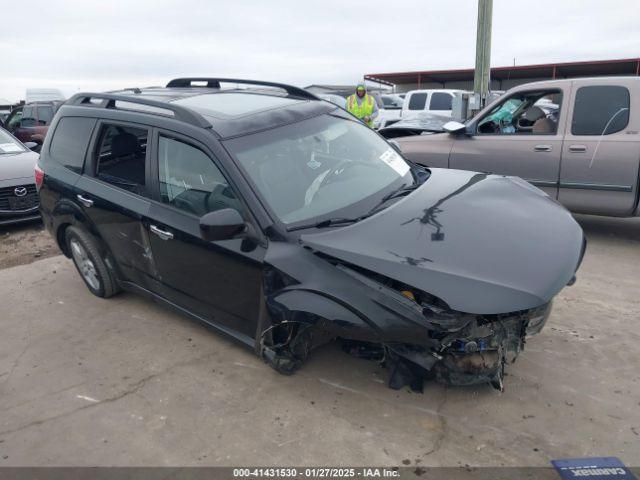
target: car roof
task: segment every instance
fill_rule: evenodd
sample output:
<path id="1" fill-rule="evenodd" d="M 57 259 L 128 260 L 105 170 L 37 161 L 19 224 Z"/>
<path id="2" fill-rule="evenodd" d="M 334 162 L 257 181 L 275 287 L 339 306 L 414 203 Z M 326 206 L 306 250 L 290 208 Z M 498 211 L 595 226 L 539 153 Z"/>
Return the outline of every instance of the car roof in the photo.
<path id="1" fill-rule="evenodd" d="M 448 93 L 454 93 L 461 92 L 464 90 L 456 89 L 441 89 L 443 88 L 437 89 L 417 89 L 406 92 L 406 94 L 421 93 L 441 92 Z"/>
<path id="2" fill-rule="evenodd" d="M 153 109 L 164 108 L 173 112 L 176 118 L 212 130 L 221 138 L 229 138 L 248 134 L 292 123 L 335 110 L 337 106 L 321 100 L 314 95 L 296 87 L 268 82 L 232 79 L 180 79 L 169 82 L 168 87 L 133 88 L 101 94 L 86 93 L 74 95 L 67 104 L 101 108 L 118 108 L 117 102 L 124 102 L 127 106 L 123 109 L 158 115 Z M 231 88 L 222 88 L 220 82 L 236 84 Z M 200 80 L 204 80 L 208 83 L 202 87 L 193 85 Z M 101 99 L 105 100 L 100 105 L 94 101 Z"/>
<path id="3" fill-rule="evenodd" d="M 632 76 L 602 76 L 598 77 L 576 77 L 561 79 L 544 80 L 526 83 L 515 86 L 508 90 L 507 92 L 512 92 L 523 90 L 530 90 L 538 88 L 548 88 L 559 87 L 570 84 L 576 84 L 580 85 L 585 84 L 600 84 L 610 82 L 618 82 L 622 83 L 635 82 L 640 82 L 640 77 Z"/>
<path id="4" fill-rule="evenodd" d="M 37 100 L 35 101 L 30 101 L 18 106 L 18 107 L 31 106 L 36 106 L 40 105 L 51 106 L 61 105 L 64 101 L 60 100 Z"/>

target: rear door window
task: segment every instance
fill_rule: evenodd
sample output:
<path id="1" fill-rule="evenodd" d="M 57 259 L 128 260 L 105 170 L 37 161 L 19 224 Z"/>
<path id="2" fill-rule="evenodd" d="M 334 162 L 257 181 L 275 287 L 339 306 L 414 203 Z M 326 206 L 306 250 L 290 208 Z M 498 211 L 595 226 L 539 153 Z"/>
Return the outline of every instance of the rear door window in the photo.
<path id="1" fill-rule="evenodd" d="M 425 109 L 428 93 L 415 93 L 410 96 L 408 107 L 409 110 L 423 110 Z"/>
<path id="2" fill-rule="evenodd" d="M 49 125 L 52 119 L 54 114 L 52 106 L 44 105 L 40 105 L 37 110 L 38 120 L 38 124 L 41 126 Z"/>
<path id="3" fill-rule="evenodd" d="M 588 86 L 579 88 L 576 94 L 573 114 L 571 131 L 573 135 L 609 135 L 625 129 L 629 120 L 630 98 L 628 89 L 622 86 L 608 85 L 601 86 Z"/>
<path id="4" fill-rule="evenodd" d="M 24 106 L 22 113 L 21 126 L 24 127 L 33 127 L 37 125 L 36 111 L 35 106 L 26 105 L 28 106 Z"/>
<path id="5" fill-rule="evenodd" d="M 95 154 L 96 176 L 101 180 L 136 194 L 144 194 L 146 181 L 146 164 L 147 142 L 149 133 L 147 129 L 134 127 L 126 125 L 103 124 L 100 130 Z"/>
<path id="6" fill-rule="evenodd" d="M 52 159 L 58 163 L 77 173 L 82 173 L 84 161 L 88 145 L 96 120 L 91 118 L 81 117 L 63 117 L 59 121 L 56 127 L 51 143 L 49 152 Z"/>
<path id="7" fill-rule="evenodd" d="M 430 110 L 452 110 L 452 95 L 448 93 L 440 92 L 435 92 L 431 94 L 430 105 Z"/>

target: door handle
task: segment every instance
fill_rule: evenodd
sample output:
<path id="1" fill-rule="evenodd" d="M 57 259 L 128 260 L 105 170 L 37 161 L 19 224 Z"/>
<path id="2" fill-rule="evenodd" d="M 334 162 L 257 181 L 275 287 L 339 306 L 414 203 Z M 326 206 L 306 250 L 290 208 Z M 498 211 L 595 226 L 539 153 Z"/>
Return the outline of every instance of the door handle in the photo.
<path id="1" fill-rule="evenodd" d="M 569 151 L 572 152 L 579 153 L 583 153 L 587 151 L 587 147 L 584 145 L 570 145 L 569 147 Z"/>
<path id="2" fill-rule="evenodd" d="M 539 152 L 548 152 L 552 151 L 552 146 L 550 145 L 538 145 L 534 146 L 534 151 Z"/>
<path id="3" fill-rule="evenodd" d="M 173 239 L 174 235 L 169 231 L 163 230 L 158 227 L 155 225 L 150 225 L 150 229 L 152 233 L 153 233 L 163 240 L 168 240 Z"/>
<path id="4" fill-rule="evenodd" d="M 86 198 L 81 194 L 79 194 L 78 193 L 77 198 L 86 208 L 93 206 L 93 200 Z"/>

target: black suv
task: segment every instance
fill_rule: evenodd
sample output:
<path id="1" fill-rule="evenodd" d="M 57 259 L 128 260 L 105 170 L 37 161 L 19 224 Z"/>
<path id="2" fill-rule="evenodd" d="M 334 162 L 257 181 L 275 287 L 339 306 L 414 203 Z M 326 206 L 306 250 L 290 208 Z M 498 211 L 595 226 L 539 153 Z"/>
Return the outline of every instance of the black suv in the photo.
<path id="1" fill-rule="evenodd" d="M 171 81 L 166 88 L 131 89 L 107 94 L 78 93 L 59 109 L 43 146 L 36 174 L 44 222 L 64 253 L 73 260 L 90 292 L 106 298 L 123 289 L 143 293 L 242 341 L 280 372 L 291 373 L 314 347 L 338 337 L 350 351 L 385 359 L 393 388 L 408 383 L 417 389 L 427 374 L 456 384 L 491 382 L 500 389 L 504 364 L 523 348 L 525 336 L 540 331 L 549 313 L 552 297 L 573 279 L 584 250 L 583 232 L 568 212 L 545 194 L 520 179 L 464 171 L 427 169 L 406 162 L 389 143 L 342 109 L 294 86 L 243 80 L 188 78 Z"/>

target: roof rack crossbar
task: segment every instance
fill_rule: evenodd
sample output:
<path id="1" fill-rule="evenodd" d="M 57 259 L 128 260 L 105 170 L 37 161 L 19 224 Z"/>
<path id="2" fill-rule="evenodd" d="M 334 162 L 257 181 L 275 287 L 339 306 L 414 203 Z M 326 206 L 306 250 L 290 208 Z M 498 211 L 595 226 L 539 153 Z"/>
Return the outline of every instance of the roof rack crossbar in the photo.
<path id="1" fill-rule="evenodd" d="M 139 96 L 121 95 L 109 93 L 77 93 L 66 102 L 66 104 L 75 106 L 90 105 L 94 107 L 101 108 L 113 109 L 117 108 L 116 102 L 123 102 L 143 105 L 171 112 L 174 118 L 198 127 L 207 128 L 213 126 L 203 116 L 188 108 L 170 103 L 147 99 Z M 158 115 L 163 115 L 156 112 L 140 109 L 141 113 L 146 113 Z M 102 100 L 101 104 L 92 103 L 91 100 Z"/>
<path id="2" fill-rule="evenodd" d="M 301 88 L 286 84 L 256 80 L 224 78 L 215 78 L 196 77 L 192 78 L 180 78 L 171 80 L 166 87 L 169 88 L 181 88 L 198 87 L 192 84 L 196 82 L 207 82 L 206 88 L 220 88 L 220 83 L 231 83 L 271 87 L 284 90 L 289 96 L 312 100 L 320 100 L 317 96 Z"/>

